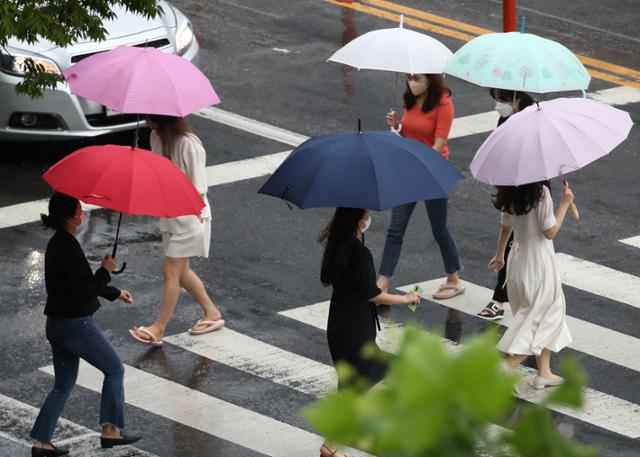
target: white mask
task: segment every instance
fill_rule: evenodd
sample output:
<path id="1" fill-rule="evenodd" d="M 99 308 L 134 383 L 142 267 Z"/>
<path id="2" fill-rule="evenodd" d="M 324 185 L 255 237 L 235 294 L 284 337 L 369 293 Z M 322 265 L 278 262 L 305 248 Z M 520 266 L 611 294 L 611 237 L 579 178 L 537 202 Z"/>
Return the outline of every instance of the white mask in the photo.
<path id="1" fill-rule="evenodd" d="M 79 232 L 86 228 L 86 213 L 82 212 L 80 216 L 72 216 L 73 221 L 75 221 L 71 223 L 76 226 L 76 231 Z"/>
<path id="2" fill-rule="evenodd" d="M 371 223 L 372 221 L 370 216 L 368 216 L 366 220 L 364 221 L 364 225 L 363 229 L 362 226 L 360 229 L 361 233 L 365 233 L 369 228 L 371 225 Z"/>
<path id="3" fill-rule="evenodd" d="M 424 93 L 427 89 L 427 81 L 421 81 L 410 80 L 408 83 L 410 89 L 413 95 L 417 97 Z"/>
<path id="4" fill-rule="evenodd" d="M 498 101 L 495 106 L 495 110 L 499 113 L 500 116 L 504 118 L 509 117 L 513 114 L 513 107 L 511 104 L 507 103 L 500 102 Z"/>

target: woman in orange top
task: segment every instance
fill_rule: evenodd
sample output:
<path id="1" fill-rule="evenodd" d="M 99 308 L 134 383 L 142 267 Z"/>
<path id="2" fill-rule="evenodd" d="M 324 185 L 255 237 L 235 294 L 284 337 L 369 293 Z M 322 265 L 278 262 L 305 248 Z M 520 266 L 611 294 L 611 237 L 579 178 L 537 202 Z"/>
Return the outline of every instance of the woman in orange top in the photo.
<path id="1" fill-rule="evenodd" d="M 449 153 L 447 143 L 454 115 L 454 108 L 450 97 L 452 92 L 445 84 L 441 75 L 431 74 L 408 75 L 404 97 L 404 110 L 401 123 L 399 123 L 395 112 L 387 113 L 387 122 L 394 131 L 405 137 L 414 139 L 428 145 L 447 159 Z M 456 246 L 447 225 L 447 207 L 448 199 L 435 199 L 424 201 L 431 226 L 433 235 L 439 246 L 447 279 L 432 296 L 437 299 L 447 299 L 465 292 L 459 274 L 461 267 Z M 379 272 L 378 286 L 386 293 L 400 255 L 405 231 L 416 204 L 415 202 L 393 208 L 391 219 Z"/>

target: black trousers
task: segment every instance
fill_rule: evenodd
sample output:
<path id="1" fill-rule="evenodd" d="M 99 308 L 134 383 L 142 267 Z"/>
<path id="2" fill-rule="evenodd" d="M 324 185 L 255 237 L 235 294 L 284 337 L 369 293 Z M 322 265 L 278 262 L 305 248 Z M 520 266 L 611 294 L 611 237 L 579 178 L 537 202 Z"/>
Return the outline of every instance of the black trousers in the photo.
<path id="1" fill-rule="evenodd" d="M 506 262 L 505 265 L 498 273 L 497 283 L 494 289 L 494 293 L 492 299 L 498 302 L 504 303 L 509 301 L 508 296 L 507 289 L 505 285 L 507 270 Z M 510 246 L 513 239 L 513 232 L 508 240 L 507 245 L 505 251 L 505 262 L 508 257 L 510 250 Z"/>

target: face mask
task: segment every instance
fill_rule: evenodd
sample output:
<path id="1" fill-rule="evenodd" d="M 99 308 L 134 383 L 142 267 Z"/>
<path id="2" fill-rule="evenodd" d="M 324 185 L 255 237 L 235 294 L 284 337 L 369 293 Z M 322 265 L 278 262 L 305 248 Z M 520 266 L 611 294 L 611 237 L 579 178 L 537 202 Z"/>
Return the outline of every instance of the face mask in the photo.
<path id="1" fill-rule="evenodd" d="M 72 216 L 73 223 L 78 231 L 82 229 L 86 226 L 86 216 L 84 212 L 82 212 L 80 216 Z"/>
<path id="2" fill-rule="evenodd" d="M 427 88 L 427 81 L 421 81 L 410 80 L 408 83 L 410 89 L 413 95 L 417 97 L 426 92 Z"/>
<path id="3" fill-rule="evenodd" d="M 365 233 L 369 228 L 371 226 L 371 222 L 372 222 L 370 215 L 364 222 L 364 227 L 362 228 L 361 226 L 360 229 L 361 233 Z"/>
<path id="4" fill-rule="evenodd" d="M 500 102 L 496 102 L 495 109 L 499 114 L 502 117 L 508 117 L 512 115 L 513 113 L 513 108 L 511 104 L 507 103 Z"/>

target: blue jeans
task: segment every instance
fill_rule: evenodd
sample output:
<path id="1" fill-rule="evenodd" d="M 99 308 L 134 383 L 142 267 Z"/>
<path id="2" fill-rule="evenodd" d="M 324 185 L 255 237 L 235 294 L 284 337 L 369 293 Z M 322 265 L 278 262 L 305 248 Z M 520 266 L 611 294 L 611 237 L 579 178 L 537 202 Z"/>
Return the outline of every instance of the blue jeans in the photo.
<path id="1" fill-rule="evenodd" d="M 436 199 L 424 201 L 434 237 L 439 246 L 446 273 L 451 274 L 461 270 L 457 248 L 447 225 L 447 209 L 448 199 Z M 382 275 L 389 277 L 393 276 L 400 254 L 406 229 L 411 216 L 416 206 L 416 202 L 393 208 L 379 272 Z"/>
<path id="2" fill-rule="evenodd" d="M 47 318 L 46 335 L 52 349 L 55 376 L 54 387 L 48 395 L 42 407 L 31 432 L 31 437 L 45 443 L 49 443 L 56 425 L 66 402 L 76 382 L 80 357 L 104 373 L 104 379 L 101 398 L 100 425 L 108 424 L 124 429 L 124 367 L 116 351 L 96 326 L 92 316 L 82 318 L 64 319 Z"/>

